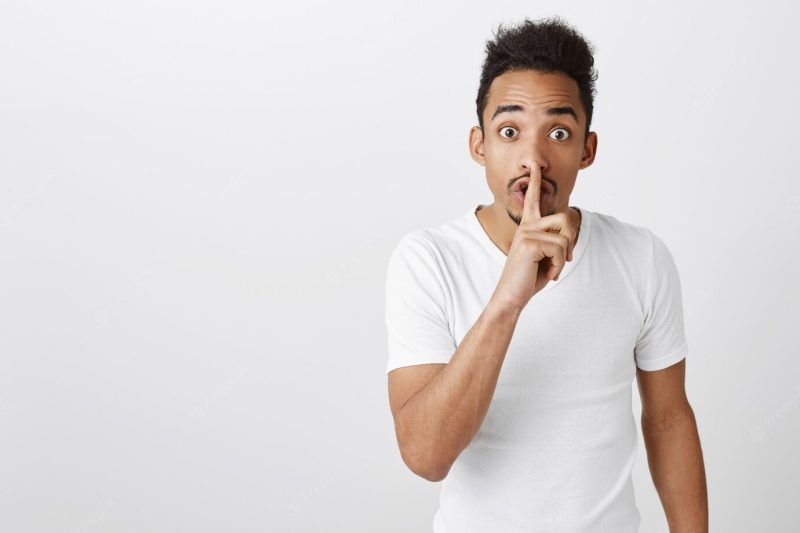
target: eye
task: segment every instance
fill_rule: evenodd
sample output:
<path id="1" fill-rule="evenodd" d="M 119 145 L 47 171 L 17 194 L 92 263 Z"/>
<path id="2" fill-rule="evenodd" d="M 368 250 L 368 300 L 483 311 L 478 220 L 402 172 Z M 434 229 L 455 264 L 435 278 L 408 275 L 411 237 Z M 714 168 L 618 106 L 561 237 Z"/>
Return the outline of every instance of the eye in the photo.
<path id="1" fill-rule="evenodd" d="M 501 136 L 501 137 L 506 138 L 508 139 L 513 138 L 518 134 L 517 130 L 515 128 L 508 126 L 504 126 L 506 127 L 501 128 L 499 132 Z"/>
<path id="2" fill-rule="evenodd" d="M 552 131 L 555 132 L 561 131 L 565 132 L 565 134 L 561 134 L 559 138 L 556 138 L 556 140 L 564 141 L 570 138 L 570 132 L 566 128 L 560 127 Z"/>

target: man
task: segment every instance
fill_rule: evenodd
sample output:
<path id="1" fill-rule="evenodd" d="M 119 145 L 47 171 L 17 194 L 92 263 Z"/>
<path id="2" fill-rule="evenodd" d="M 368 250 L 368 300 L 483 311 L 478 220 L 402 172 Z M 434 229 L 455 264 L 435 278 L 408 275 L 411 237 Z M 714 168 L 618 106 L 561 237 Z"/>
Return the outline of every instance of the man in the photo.
<path id="1" fill-rule="evenodd" d="M 436 533 L 595 532 L 636 532 L 641 521 L 630 477 L 638 442 L 631 404 L 631 386 L 635 375 L 642 400 L 642 428 L 650 470 L 672 532 L 707 532 L 707 498 L 702 454 L 694 415 L 684 390 L 685 358 L 688 348 L 684 333 L 680 278 L 665 242 L 648 229 L 568 204 L 578 171 L 591 165 L 597 152 L 597 133 L 590 131 L 596 75 L 591 46 L 562 20 L 555 18 L 500 29 L 487 46 L 477 101 L 479 125 L 470 130 L 469 145 L 472 158 L 484 167 L 494 203 L 475 208 L 441 226 L 409 233 L 400 240 L 389 261 L 386 286 L 389 398 L 402 459 L 412 471 L 430 481 L 444 481 L 433 528 Z"/>

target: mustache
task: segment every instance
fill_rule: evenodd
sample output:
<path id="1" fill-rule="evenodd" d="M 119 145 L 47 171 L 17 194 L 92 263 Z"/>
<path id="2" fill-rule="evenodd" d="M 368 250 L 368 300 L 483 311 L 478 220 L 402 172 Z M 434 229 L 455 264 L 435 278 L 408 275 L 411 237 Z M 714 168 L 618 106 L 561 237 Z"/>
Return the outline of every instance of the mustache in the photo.
<path id="1" fill-rule="evenodd" d="M 549 183 L 552 189 L 554 194 L 557 193 L 557 186 L 556 182 L 547 176 L 546 177 L 543 173 L 542 177 L 542 181 Z M 506 188 L 510 192 L 513 186 L 519 179 L 526 178 L 530 178 L 530 173 L 525 173 L 527 174 L 522 175 L 511 180 Z"/>

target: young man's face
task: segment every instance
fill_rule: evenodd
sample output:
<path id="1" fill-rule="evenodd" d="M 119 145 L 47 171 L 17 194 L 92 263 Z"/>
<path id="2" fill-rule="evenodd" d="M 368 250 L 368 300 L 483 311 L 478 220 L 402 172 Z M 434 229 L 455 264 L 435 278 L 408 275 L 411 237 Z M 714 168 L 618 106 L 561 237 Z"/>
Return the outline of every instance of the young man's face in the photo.
<path id="1" fill-rule="evenodd" d="M 538 165 L 542 173 L 540 208 L 543 217 L 567 210 L 578 171 L 593 163 L 598 136 L 592 131 L 584 141 L 586 117 L 579 95 L 577 83 L 562 72 L 544 74 L 534 70 L 508 71 L 494 79 L 489 90 L 487 104 L 483 112 L 483 131 L 476 125 L 470 132 L 470 147 L 472 159 L 486 167 L 487 181 L 495 201 L 492 208 L 505 210 L 517 226 L 521 220 L 524 195 L 513 190 L 518 179 L 530 176 L 531 165 Z M 559 113 L 549 114 L 552 109 L 560 109 Z M 573 110 L 577 118 L 567 110 Z"/>

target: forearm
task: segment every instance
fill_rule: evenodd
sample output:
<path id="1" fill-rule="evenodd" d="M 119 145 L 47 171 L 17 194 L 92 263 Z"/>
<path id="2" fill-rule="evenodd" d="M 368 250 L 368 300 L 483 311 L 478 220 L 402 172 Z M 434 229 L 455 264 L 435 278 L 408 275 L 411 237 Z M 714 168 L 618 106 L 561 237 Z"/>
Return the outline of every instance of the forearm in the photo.
<path id="1" fill-rule="evenodd" d="M 437 376 L 408 399 L 397 417 L 396 429 L 409 464 L 419 465 L 418 469 L 426 474 L 423 476 L 433 481 L 443 479 L 458 456 L 477 432 L 487 412 L 494 393 L 502 364 L 519 317 L 519 312 L 490 302 L 461 341 L 449 362 Z"/>
<path id="2" fill-rule="evenodd" d="M 691 407 L 687 407 L 686 413 L 668 422 L 657 423 L 642 419 L 642 427 L 650 471 L 657 491 L 662 502 L 671 533 L 708 533 L 708 514 L 707 491 L 703 458 L 695 417 Z"/>

